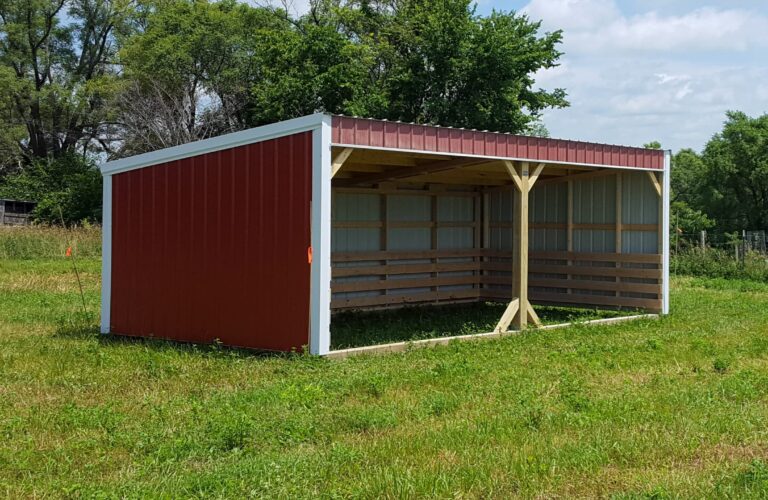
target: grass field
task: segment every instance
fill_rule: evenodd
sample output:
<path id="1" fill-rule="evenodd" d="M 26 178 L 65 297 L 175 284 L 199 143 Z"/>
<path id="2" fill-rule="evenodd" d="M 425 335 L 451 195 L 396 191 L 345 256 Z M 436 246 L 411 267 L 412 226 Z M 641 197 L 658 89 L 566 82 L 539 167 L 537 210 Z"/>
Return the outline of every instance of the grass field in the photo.
<path id="1" fill-rule="evenodd" d="M 90 320 L 84 323 L 77 286 L 66 259 L 0 259 L 0 494 L 9 497 L 411 497 L 555 497 L 680 498 L 768 496 L 768 286 L 760 283 L 685 278 L 673 282 L 672 315 L 659 321 L 643 320 L 622 325 L 541 331 L 489 341 L 464 343 L 379 357 L 360 357 L 339 361 L 300 356 L 266 357 L 222 349 L 151 342 L 100 339 L 93 327 L 99 299 L 99 258 L 80 259 Z"/>

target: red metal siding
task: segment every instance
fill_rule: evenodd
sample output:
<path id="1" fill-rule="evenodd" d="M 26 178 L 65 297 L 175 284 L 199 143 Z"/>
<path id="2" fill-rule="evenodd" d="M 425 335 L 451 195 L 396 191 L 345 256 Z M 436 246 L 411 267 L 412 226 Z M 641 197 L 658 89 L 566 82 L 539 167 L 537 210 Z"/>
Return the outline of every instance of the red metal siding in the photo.
<path id="1" fill-rule="evenodd" d="M 625 167 L 663 169 L 664 151 L 658 150 L 551 139 L 421 125 L 339 116 L 333 116 L 332 121 L 332 142 L 336 144 L 366 146 L 380 148 L 394 148 L 441 153 L 466 154 L 528 159 L 540 161 L 553 161 Z"/>
<path id="2" fill-rule="evenodd" d="M 285 137 L 121 173 L 113 176 L 113 220 L 111 332 L 119 334 L 206 343 L 217 339 L 227 345 L 283 351 L 307 345 L 309 332 L 310 268 L 307 260 L 307 249 L 310 244 L 310 213 L 312 172 L 312 133 L 306 132 Z"/>

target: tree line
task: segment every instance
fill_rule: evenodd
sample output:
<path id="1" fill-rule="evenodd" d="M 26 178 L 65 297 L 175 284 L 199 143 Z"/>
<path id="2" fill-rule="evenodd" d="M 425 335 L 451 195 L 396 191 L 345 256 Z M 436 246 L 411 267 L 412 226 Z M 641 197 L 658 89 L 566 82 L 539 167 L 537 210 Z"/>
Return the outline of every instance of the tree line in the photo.
<path id="1" fill-rule="evenodd" d="M 93 160 L 114 159 L 320 111 L 343 114 L 511 132 L 546 133 L 539 120 L 542 110 L 568 106 L 564 89 L 547 90 L 535 87 L 534 73 L 558 65 L 562 32 L 542 33 L 540 24 L 514 12 L 495 12 L 485 17 L 476 14 L 471 0 L 312 0 L 308 14 L 294 16 L 284 7 L 261 7 L 229 0 L 0 0 L 0 195 L 42 201 L 36 215 L 43 220 L 52 220 L 59 205 L 73 221 L 97 217 L 100 181 Z"/>
<path id="2" fill-rule="evenodd" d="M 691 234 L 710 229 L 720 232 L 739 232 L 743 230 L 768 230 L 768 115 L 750 117 L 742 112 L 732 111 L 727 113 L 722 131 L 712 137 L 700 153 L 690 149 L 682 149 L 673 156 L 671 183 L 672 190 L 671 209 L 672 225 L 678 233 Z"/>

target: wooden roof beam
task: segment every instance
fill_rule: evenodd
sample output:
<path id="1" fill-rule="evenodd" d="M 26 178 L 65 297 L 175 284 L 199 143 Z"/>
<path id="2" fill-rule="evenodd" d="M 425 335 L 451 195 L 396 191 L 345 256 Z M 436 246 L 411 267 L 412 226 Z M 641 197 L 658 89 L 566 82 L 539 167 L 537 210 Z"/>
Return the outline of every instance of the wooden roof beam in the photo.
<path id="1" fill-rule="evenodd" d="M 406 167 L 394 169 L 380 173 L 374 173 L 341 180 L 336 184 L 339 186 L 349 186 L 369 183 L 374 184 L 386 181 L 392 181 L 425 175 L 433 173 L 456 169 L 466 166 L 479 164 L 494 161 L 490 159 L 462 157 L 428 163 L 427 164 L 411 167 Z"/>

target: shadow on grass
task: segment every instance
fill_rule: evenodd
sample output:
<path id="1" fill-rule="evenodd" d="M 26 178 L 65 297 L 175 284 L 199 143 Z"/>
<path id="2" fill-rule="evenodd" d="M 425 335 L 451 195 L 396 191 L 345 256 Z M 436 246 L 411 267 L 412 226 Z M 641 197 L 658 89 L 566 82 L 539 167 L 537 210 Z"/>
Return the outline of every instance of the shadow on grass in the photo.
<path id="1" fill-rule="evenodd" d="M 334 315 L 331 324 L 331 340 L 333 350 L 370 345 L 492 332 L 506 308 L 506 304 L 486 302 L 462 304 L 414 306 L 388 310 L 343 312 Z M 544 325 L 581 322 L 597 319 L 629 315 L 637 311 L 626 311 L 606 310 L 553 306 L 536 306 L 536 311 Z"/>
<path id="2" fill-rule="evenodd" d="M 104 335 L 100 333 L 100 327 L 92 319 L 75 316 L 60 320 L 54 332 L 54 337 L 72 340 L 94 340 L 103 346 L 110 347 L 139 346 L 159 352 L 168 351 L 180 351 L 207 356 L 218 355 L 228 358 L 234 357 L 255 358 L 284 358 L 288 359 L 303 358 L 310 358 L 308 352 L 289 352 L 271 351 L 227 346 L 217 341 L 206 343 L 185 342 L 159 338 L 131 336 L 115 334 Z"/>

